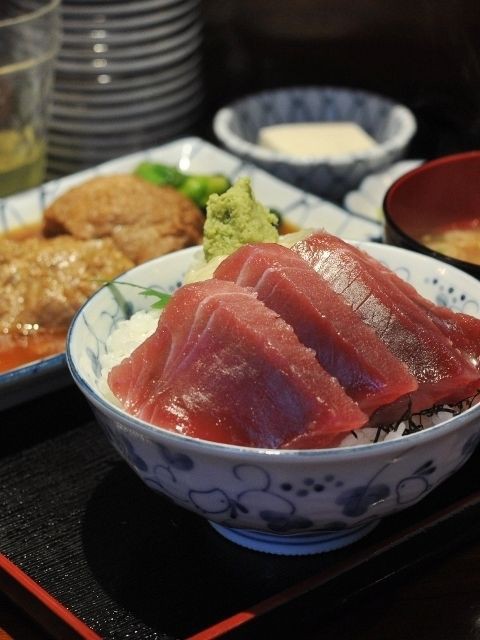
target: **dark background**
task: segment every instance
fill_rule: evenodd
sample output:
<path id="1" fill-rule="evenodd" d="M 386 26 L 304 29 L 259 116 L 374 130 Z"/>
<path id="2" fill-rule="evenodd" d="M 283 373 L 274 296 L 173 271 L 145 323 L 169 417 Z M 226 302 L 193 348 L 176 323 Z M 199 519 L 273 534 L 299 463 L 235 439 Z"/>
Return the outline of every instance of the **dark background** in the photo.
<path id="1" fill-rule="evenodd" d="M 205 20 L 205 79 L 207 87 L 206 117 L 231 99 L 266 88 L 309 84 L 346 86 L 370 90 L 396 99 L 410 107 L 418 119 L 419 129 L 409 153 L 413 157 L 434 157 L 447 153 L 480 147 L 480 4 L 476 0 L 203 0 Z"/>

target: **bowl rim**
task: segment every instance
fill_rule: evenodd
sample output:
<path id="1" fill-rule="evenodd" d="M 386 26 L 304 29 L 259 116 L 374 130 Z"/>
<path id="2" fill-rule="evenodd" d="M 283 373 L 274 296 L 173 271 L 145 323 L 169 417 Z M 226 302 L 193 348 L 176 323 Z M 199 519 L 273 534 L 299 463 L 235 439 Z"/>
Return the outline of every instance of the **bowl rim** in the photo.
<path id="1" fill-rule="evenodd" d="M 392 196 L 393 192 L 413 177 L 420 174 L 427 173 L 432 169 L 437 167 L 451 164 L 463 161 L 470 158 L 480 159 L 480 149 L 450 154 L 429 160 L 423 161 L 419 166 L 415 167 L 396 179 L 388 188 L 385 193 L 382 200 L 382 211 L 384 215 L 384 229 L 388 226 L 392 228 L 402 239 L 409 243 L 418 251 L 424 254 L 461 270 L 477 271 L 480 277 L 480 264 L 473 263 L 459 259 L 429 248 L 425 245 L 402 229 L 397 222 L 392 217 L 389 207 L 389 202 Z"/>
<path id="2" fill-rule="evenodd" d="M 76 329 L 85 308 L 101 295 L 107 286 L 103 286 L 90 296 L 75 314 L 68 331 L 66 343 L 66 362 L 74 381 L 89 401 L 100 409 L 107 412 L 114 419 L 150 439 L 165 439 L 173 446 L 184 446 L 212 454 L 221 452 L 231 455 L 255 458 L 266 457 L 285 462 L 294 457 L 305 459 L 316 459 L 320 456 L 329 458 L 338 457 L 342 458 L 354 456 L 376 456 L 388 452 L 392 453 L 407 449 L 432 438 L 440 431 L 439 437 L 444 436 L 471 421 L 471 414 L 480 414 L 480 403 L 470 407 L 463 412 L 427 429 L 394 439 L 385 441 L 331 448 L 301 449 L 276 449 L 235 445 L 206 440 L 174 432 L 159 426 L 153 425 L 130 414 L 101 395 L 80 373 L 71 352 L 71 346 Z M 435 263 L 444 269 L 445 264 L 430 256 L 396 246 L 367 241 L 350 241 L 361 248 L 383 248 L 387 251 L 406 255 L 422 262 Z M 125 278 L 125 274 L 140 268 L 145 268 L 173 255 L 180 257 L 191 254 L 200 247 L 195 246 L 158 257 L 136 266 L 114 279 Z M 480 288 L 480 281 L 454 266 L 448 265 L 448 269 L 474 287 Z"/>
<path id="3" fill-rule="evenodd" d="M 417 130 L 417 121 L 412 111 L 404 105 L 382 95 L 361 89 L 331 85 L 303 85 L 267 90 L 249 94 L 219 109 L 213 117 L 213 130 L 218 139 L 230 149 L 237 153 L 244 154 L 261 161 L 273 163 L 286 163 L 300 167 L 314 165 L 323 163 L 334 166 L 344 166 L 360 160 L 383 160 L 388 152 L 400 150 L 408 144 Z M 322 155 L 314 155 L 296 156 L 282 152 L 276 152 L 247 141 L 232 131 L 231 124 L 236 109 L 241 105 L 251 100 L 260 99 L 267 95 L 284 95 L 303 91 L 323 93 L 360 95 L 370 99 L 378 100 L 390 106 L 392 114 L 402 120 L 402 127 L 395 135 L 383 142 L 379 142 L 374 146 L 361 152 L 340 154 L 336 156 Z"/>

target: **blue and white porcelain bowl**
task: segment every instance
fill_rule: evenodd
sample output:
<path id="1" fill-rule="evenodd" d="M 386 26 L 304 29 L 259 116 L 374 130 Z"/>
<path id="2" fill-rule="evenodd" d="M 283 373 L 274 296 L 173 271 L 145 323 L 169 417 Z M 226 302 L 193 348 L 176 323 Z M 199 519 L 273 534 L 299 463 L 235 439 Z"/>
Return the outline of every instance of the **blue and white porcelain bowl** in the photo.
<path id="1" fill-rule="evenodd" d="M 441 424 L 394 440 L 327 450 L 270 450 L 224 445 L 183 436 L 136 419 L 119 408 L 102 393 L 100 358 L 105 351 L 107 338 L 118 323 L 134 311 L 148 308 L 149 302 L 136 288 L 118 285 L 124 300 L 105 286 L 92 296 L 74 318 L 68 337 L 67 361 L 74 380 L 91 404 L 99 423 L 118 452 L 149 487 L 210 522 L 222 535 L 248 548 L 274 553 L 296 555 L 322 552 L 344 546 L 366 535 L 381 519 L 420 501 L 465 463 L 480 440 L 480 403 Z M 358 244 L 416 287 L 421 294 L 438 303 L 478 316 L 480 312 L 480 282 L 467 274 L 427 256 L 394 247 L 367 242 Z M 164 256 L 137 267 L 122 275 L 118 280 L 171 292 L 178 287 L 194 256 L 201 248 L 195 247 Z"/>
<path id="2" fill-rule="evenodd" d="M 243 98 L 219 110 L 214 118 L 213 127 L 216 136 L 227 149 L 239 156 L 252 162 L 296 186 L 329 199 L 339 199 L 358 185 L 365 176 L 389 165 L 403 156 L 416 130 L 416 119 L 408 108 L 382 96 L 354 88 L 320 87 L 298 87 L 266 91 Z M 376 142 L 375 146 L 364 151 L 336 156 L 296 156 L 270 150 L 259 145 L 257 141 L 259 131 L 262 127 L 276 124 L 302 122 L 336 122 L 354 122 L 365 130 Z"/>

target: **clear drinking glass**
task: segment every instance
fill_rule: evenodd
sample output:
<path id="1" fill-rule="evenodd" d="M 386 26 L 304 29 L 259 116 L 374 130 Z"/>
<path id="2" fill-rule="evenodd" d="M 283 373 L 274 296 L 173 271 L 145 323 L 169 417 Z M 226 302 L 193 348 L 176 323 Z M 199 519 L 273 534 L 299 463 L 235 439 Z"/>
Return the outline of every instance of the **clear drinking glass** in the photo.
<path id="1" fill-rule="evenodd" d="M 55 60 L 58 51 L 61 31 L 59 6 L 61 0 L 0 0 L 0 196 L 5 196 L 40 184 L 45 178 L 48 111 L 52 88 Z"/>

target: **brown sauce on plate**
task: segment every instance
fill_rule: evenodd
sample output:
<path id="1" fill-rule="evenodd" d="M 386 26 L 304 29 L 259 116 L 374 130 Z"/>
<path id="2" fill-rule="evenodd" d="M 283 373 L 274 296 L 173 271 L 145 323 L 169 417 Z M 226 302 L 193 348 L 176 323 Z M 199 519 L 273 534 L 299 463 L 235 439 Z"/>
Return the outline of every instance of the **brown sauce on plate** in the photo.
<path id="1" fill-rule="evenodd" d="M 5 334 L 0 336 L 0 374 L 5 372 L 43 358 L 63 352 L 65 348 L 66 331 L 57 333 L 48 333 L 34 334 L 26 336 Z"/>
<path id="2" fill-rule="evenodd" d="M 63 352 L 65 348 L 66 331 L 64 332 L 51 332 L 33 333 L 28 335 L 5 333 L 0 335 L 0 374 L 43 358 Z M 0 235 L 11 240 L 21 241 L 28 238 L 42 236 L 42 222 L 37 222 L 27 225 L 19 226 Z"/>

